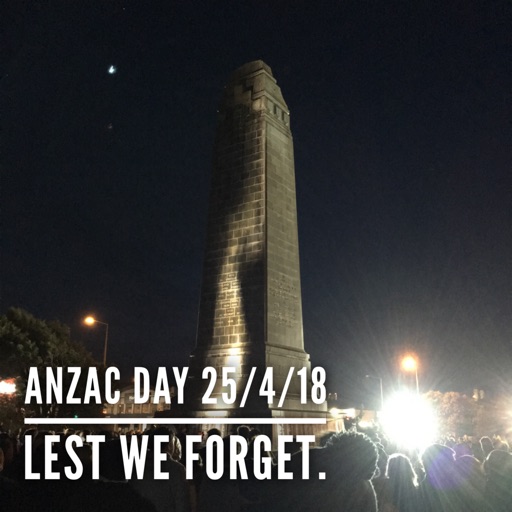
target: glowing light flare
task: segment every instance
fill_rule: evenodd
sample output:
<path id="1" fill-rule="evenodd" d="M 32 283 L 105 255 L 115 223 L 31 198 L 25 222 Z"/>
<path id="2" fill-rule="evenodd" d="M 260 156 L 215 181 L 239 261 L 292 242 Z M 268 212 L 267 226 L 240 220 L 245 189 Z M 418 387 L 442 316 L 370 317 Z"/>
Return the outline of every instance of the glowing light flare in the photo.
<path id="1" fill-rule="evenodd" d="M 438 433 L 438 423 L 436 415 L 426 400 L 416 394 L 408 392 L 402 392 L 394 395 L 388 401 L 381 416 L 381 423 L 384 430 L 388 436 L 400 445 L 409 449 L 422 449 L 436 441 Z"/>
<path id="2" fill-rule="evenodd" d="M 415 372 L 417 369 L 417 365 L 418 367 L 417 361 L 414 357 L 409 355 L 409 356 L 404 357 L 402 361 L 402 368 L 406 371 L 411 372 Z"/>
<path id="3" fill-rule="evenodd" d="M 227 413 L 224 411 L 217 411 L 214 410 L 210 411 L 205 411 L 204 414 L 206 417 L 213 418 L 223 418 L 227 416 Z"/>
<path id="4" fill-rule="evenodd" d="M 227 357 L 226 357 L 224 366 L 233 367 L 237 368 L 238 371 L 241 367 L 242 361 L 242 351 L 239 347 L 239 343 L 234 346 L 229 348 L 227 352 Z"/>
<path id="5" fill-rule="evenodd" d="M 83 320 L 84 324 L 91 326 L 95 324 L 96 323 L 96 319 L 92 316 L 88 316 Z"/>
<path id="6" fill-rule="evenodd" d="M 108 70 L 108 73 L 112 75 L 116 73 L 117 71 L 117 67 L 115 65 L 111 65 Z"/>
<path id="7" fill-rule="evenodd" d="M 13 394 L 16 392 L 16 385 L 14 379 L 7 379 L 9 380 L 4 380 L 0 381 L 0 394 L 4 394 L 8 395 Z"/>

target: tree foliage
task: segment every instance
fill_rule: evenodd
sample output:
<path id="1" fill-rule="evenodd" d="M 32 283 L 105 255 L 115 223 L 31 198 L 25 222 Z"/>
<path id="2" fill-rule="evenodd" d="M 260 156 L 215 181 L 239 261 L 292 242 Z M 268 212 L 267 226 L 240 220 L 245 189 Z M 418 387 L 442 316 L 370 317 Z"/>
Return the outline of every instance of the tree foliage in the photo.
<path id="1" fill-rule="evenodd" d="M 56 368 L 64 367 L 64 390 L 68 389 L 72 376 L 67 374 L 66 367 L 82 367 L 82 375 L 86 375 L 88 368 L 99 365 L 86 350 L 83 346 L 71 340 L 69 328 L 57 321 L 48 321 L 37 318 L 22 309 L 10 308 L 5 315 L 0 316 L 0 378 L 16 377 L 16 393 L 15 406 L 27 416 L 50 417 L 95 416 L 102 410 L 102 405 L 80 405 L 56 404 L 53 396 L 51 403 L 35 404 L 24 404 L 27 380 L 31 367 L 37 367 L 43 395 L 43 402 L 45 402 L 46 374 L 46 367 Z M 82 396 L 86 378 L 82 377 L 75 396 Z"/>
<path id="2" fill-rule="evenodd" d="M 477 399 L 452 391 L 444 394 L 439 391 L 429 391 L 425 396 L 437 414 L 439 425 L 439 433 L 443 436 L 453 436 L 457 438 L 467 434 L 478 438 L 482 436 L 506 435 L 509 431 L 512 414 L 510 410 L 510 401 L 509 397 Z"/>
<path id="3" fill-rule="evenodd" d="M 444 436 L 452 436 L 459 437 L 465 434 L 472 435 L 474 430 L 474 421 L 476 413 L 476 404 L 471 398 L 464 394 L 456 392 L 448 392 L 444 393 L 437 391 L 430 391 L 424 396 L 431 404 L 437 414 L 440 434 Z"/>
<path id="4" fill-rule="evenodd" d="M 510 422 L 510 399 L 506 397 L 489 399 L 475 399 L 464 394 L 456 392 L 448 392 L 430 391 L 424 395 L 437 413 L 440 433 L 442 437 L 451 436 L 457 438 L 467 434 L 478 438 L 485 435 L 489 436 L 507 433 Z"/>

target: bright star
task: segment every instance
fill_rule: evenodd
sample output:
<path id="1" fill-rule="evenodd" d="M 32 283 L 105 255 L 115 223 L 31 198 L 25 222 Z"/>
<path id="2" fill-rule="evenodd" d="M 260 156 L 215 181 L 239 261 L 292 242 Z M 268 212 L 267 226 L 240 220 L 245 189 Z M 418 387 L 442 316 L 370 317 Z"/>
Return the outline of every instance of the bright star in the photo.
<path id="1" fill-rule="evenodd" d="M 117 70 L 116 66 L 112 65 L 111 65 L 108 70 L 108 73 L 110 74 L 114 74 L 118 71 Z"/>

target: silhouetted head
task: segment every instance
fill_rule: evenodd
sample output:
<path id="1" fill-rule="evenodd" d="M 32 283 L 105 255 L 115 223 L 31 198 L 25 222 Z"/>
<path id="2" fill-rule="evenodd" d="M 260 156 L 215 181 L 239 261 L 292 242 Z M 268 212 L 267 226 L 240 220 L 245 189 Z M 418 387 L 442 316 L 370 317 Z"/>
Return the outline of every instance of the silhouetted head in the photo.
<path id="1" fill-rule="evenodd" d="M 488 455 L 484 463 L 484 472 L 489 480 L 505 480 L 510 482 L 512 486 L 512 454 L 501 450 L 493 450 Z"/>
<path id="2" fill-rule="evenodd" d="M 8 434 L 2 433 L 0 436 L 0 447 L 3 451 L 4 455 L 4 467 L 10 464 L 14 458 L 15 452 L 15 445 L 14 441 Z"/>
<path id="3" fill-rule="evenodd" d="M 455 455 L 454 449 L 440 444 L 433 444 L 425 449 L 421 458 L 426 473 L 426 477 L 429 483 L 434 487 L 438 489 L 445 489 L 454 487 Z"/>
<path id="4" fill-rule="evenodd" d="M 250 427 L 246 425 L 242 425 L 237 428 L 237 434 L 245 438 L 245 439 L 249 439 L 250 429 Z"/>
<path id="5" fill-rule="evenodd" d="M 485 458 L 493 449 L 493 445 L 492 441 L 489 437 L 485 436 L 480 439 L 480 444 L 483 451 Z"/>
<path id="6" fill-rule="evenodd" d="M 471 455 L 473 454 L 470 446 L 466 443 L 457 443 L 453 448 L 455 452 L 455 459 L 459 458 L 463 456 Z"/>
<path id="7" fill-rule="evenodd" d="M 374 475 L 377 469 L 378 451 L 376 446 L 369 437 L 361 433 L 352 431 L 334 434 L 330 438 L 325 447 L 319 451 L 329 474 L 337 478 L 349 480 L 370 480 Z"/>
<path id="8" fill-rule="evenodd" d="M 406 482 L 410 482 L 417 486 L 417 476 L 409 458 L 403 454 L 395 453 L 388 458 L 386 470 L 386 476 L 392 480 L 398 480 Z"/>
<path id="9" fill-rule="evenodd" d="M 478 459 L 470 455 L 465 455 L 456 459 L 455 464 L 459 487 L 468 487 L 473 492 L 477 491 L 478 492 L 483 493 L 485 488 L 485 479 L 482 464 Z"/>
<path id="10" fill-rule="evenodd" d="M 155 436 L 169 436 L 169 441 L 167 444 L 168 448 L 173 443 L 174 435 L 173 431 L 167 427 L 163 426 L 160 426 L 153 429 L 149 432 L 148 449 L 152 451 L 154 450 L 155 442 Z M 166 450 L 165 445 L 161 450 Z"/>
<path id="11" fill-rule="evenodd" d="M 222 437 L 221 431 L 220 430 L 216 428 L 212 428 L 207 431 L 207 436 L 210 437 L 214 435 L 217 435 Z"/>

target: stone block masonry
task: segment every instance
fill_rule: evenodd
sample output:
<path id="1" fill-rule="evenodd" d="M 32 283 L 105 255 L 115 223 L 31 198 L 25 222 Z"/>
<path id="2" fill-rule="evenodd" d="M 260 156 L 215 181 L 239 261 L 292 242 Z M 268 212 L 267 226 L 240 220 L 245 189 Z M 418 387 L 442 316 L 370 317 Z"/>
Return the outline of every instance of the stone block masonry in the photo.
<path id="1" fill-rule="evenodd" d="M 191 356 L 190 373 L 193 399 L 189 408 L 196 414 L 215 411 L 216 415 L 265 416 L 296 416 L 301 413 L 323 413 L 325 408 L 300 404 L 298 382 L 293 379 L 283 407 L 277 410 L 277 402 L 290 367 L 310 369 L 309 355 L 304 351 L 293 146 L 288 108 L 269 66 L 261 61 L 254 61 L 243 66 L 233 73 L 224 91 L 219 110 L 219 117 L 213 153 L 213 170 L 209 203 L 208 224 L 197 334 L 196 348 Z M 239 395 L 233 404 L 225 404 L 220 400 L 222 388 L 220 380 L 221 367 L 235 366 Z M 219 377 L 211 395 L 220 399 L 216 406 L 204 404 L 200 401 L 209 382 L 200 380 L 204 366 L 214 366 Z M 271 406 L 259 394 L 259 386 L 267 367 L 272 367 L 277 398 Z M 257 367 L 256 378 L 244 410 L 239 412 L 241 395 L 252 367 Z"/>

